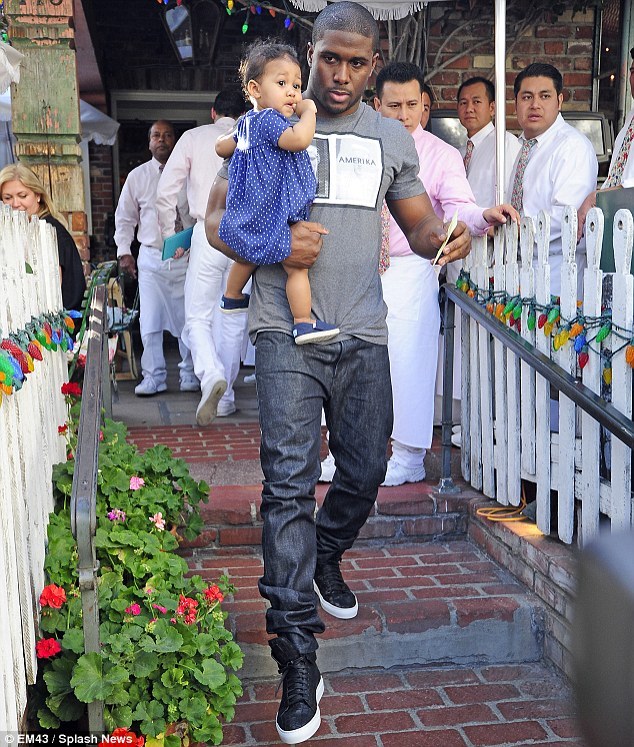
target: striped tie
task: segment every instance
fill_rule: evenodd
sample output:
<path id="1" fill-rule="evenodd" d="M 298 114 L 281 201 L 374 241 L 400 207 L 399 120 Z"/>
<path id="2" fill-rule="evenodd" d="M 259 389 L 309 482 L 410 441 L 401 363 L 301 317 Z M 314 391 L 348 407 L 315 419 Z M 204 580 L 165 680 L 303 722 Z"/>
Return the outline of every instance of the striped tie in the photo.
<path id="1" fill-rule="evenodd" d="M 525 170 L 530 158 L 530 154 L 533 147 L 537 142 L 536 138 L 523 141 L 522 149 L 520 153 L 514 178 L 511 202 L 512 206 L 519 212 L 522 212 L 523 206 L 523 179 Z"/>
<path id="2" fill-rule="evenodd" d="M 603 188 L 620 186 L 624 169 L 627 162 L 632 141 L 634 138 L 634 117 L 629 125 L 616 157 L 611 163 L 608 175 L 604 184 Z"/>
<path id="3" fill-rule="evenodd" d="M 469 139 L 468 138 L 466 147 L 466 151 L 463 159 L 465 171 L 468 175 L 469 171 L 469 167 L 473 152 L 474 148 L 473 140 Z"/>

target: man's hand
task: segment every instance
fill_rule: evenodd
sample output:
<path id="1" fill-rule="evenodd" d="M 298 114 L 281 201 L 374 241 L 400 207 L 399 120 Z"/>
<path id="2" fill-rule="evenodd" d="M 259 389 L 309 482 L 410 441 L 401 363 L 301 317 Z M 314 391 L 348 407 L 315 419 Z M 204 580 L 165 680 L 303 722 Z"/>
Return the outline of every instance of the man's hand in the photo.
<path id="1" fill-rule="evenodd" d="M 136 263 L 134 257 L 130 254 L 125 254 L 118 258 L 119 265 L 120 271 L 126 274 L 131 276 L 133 278 L 137 278 Z"/>
<path id="2" fill-rule="evenodd" d="M 512 205 L 504 203 L 484 210 L 482 214 L 485 221 L 493 226 L 506 224 L 509 218 L 513 221 L 519 224 L 520 222 L 520 216 L 517 210 Z"/>
<path id="3" fill-rule="evenodd" d="M 469 254 L 471 247 L 471 236 L 464 222 L 459 221 L 451 235 L 449 241 L 443 250 L 442 255 L 436 264 L 442 266 L 465 257 Z M 446 236 L 445 232 L 439 233 L 433 232 L 430 238 L 437 248 L 440 248 Z M 448 223 L 444 227 L 445 231 L 448 227 Z"/>
<path id="4" fill-rule="evenodd" d="M 596 207 L 596 191 L 593 191 L 586 197 L 577 212 L 577 219 L 578 223 L 577 228 L 577 242 L 578 244 L 584 234 L 584 230 L 587 214 L 591 208 Z"/>
<path id="5" fill-rule="evenodd" d="M 285 261 L 289 266 L 299 268 L 310 268 L 317 258 L 322 246 L 323 241 L 322 236 L 330 233 L 324 226 L 318 223 L 309 221 L 301 221 L 291 225 L 291 253 Z"/>

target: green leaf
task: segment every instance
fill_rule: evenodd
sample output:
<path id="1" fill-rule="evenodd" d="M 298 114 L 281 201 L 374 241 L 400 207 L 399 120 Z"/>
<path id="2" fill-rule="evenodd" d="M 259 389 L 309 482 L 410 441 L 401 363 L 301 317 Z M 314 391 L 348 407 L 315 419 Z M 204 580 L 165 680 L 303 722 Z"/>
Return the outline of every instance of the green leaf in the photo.
<path id="1" fill-rule="evenodd" d="M 192 730 L 192 739 L 197 742 L 210 743 L 217 745 L 221 743 L 223 738 L 222 727 L 217 717 L 212 713 L 206 713 L 203 719 L 201 726 Z"/>
<path id="2" fill-rule="evenodd" d="M 64 694 L 72 692 L 71 677 L 76 660 L 72 657 L 65 656 L 54 659 L 48 670 L 43 675 L 49 693 L 53 695 L 60 694 Z"/>
<path id="3" fill-rule="evenodd" d="M 183 698 L 179 703 L 182 715 L 191 726 L 198 726 L 202 724 L 205 715 L 207 711 L 208 705 L 206 698 L 201 692 L 196 692 L 189 698 Z"/>
<path id="4" fill-rule="evenodd" d="M 223 646 L 221 653 L 221 660 L 224 666 L 236 670 L 240 669 L 243 663 L 244 655 L 242 651 L 237 644 L 233 642 L 229 642 Z"/>
<path id="5" fill-rule="evenodd" d="M 75 628 L 69 628 L 64 634 L 62 640 L 62 647 L 64 650 L 68 650 L 81 655 L 84 651 L 84 639 L 83 630 Z"/>
<path id="6" fill-rule="evenodd" d="M 175 667 L 163 673 L 161 680 L 162 684 L 167 688 L 181 688 L 187 684 L 185 680 L 185 673 L 180 667 Z"/>
<path id="7" fill-rule="evenodd" d="M 82 717 L 86 710 L 86 706 L 78 701 L 76 697 L 71 693 L 49 696 L 46 700 L 46 704 L 54 715 L 58 717 L 63 721 L 75 721 Z"/>
<path id="8" fill-rule="evenodd" d="M 165 708 L 161 703 L 155 700 L 151 700 L 148 702 L 143 702 L 139 703 L 133 712 L 133 719 L 140 722 L 140 729 L 143 734 L 147 736 L 154 737 L 165 731 L 166 724 L 164 719 L 165 713 Z"/>
<path id="9" fill-rule="evenodd" d="M 193 673 L 196 679 L 202 684 L 206 686 L 213 691 L 225 682 L 226 678 L 226 673 L 224 667 L 214 659 L 205 659 L 202 664 L 202 669 L 194 669 Z"/>
<path id="10" fill-rule="evenodd" d="M 197 636 L 196 642 L 197 650 L 205 657 L 209 657 L 217 654 L 219 650 L 219 646 L 214 636 L 207 633 L 202 633 Z"/>
<path id="11" fill-rule="evenodd" d="M 146 651 L 162 653 L 168 653 L 178 651 L 181 647 L 184 641 L 183 637 L 175 628 L 171 626 L 164 620 L 160 620 L 155 624 L 154 631 L 154 638 L 151 636 L 145 636 L 140 642 L 141 647 Z"/>
<path id="12" fill-rule="evenodd" d="M 135 677 L 147 677 L 157 669 L 160 663 L 158 658 L 154 654 L 147 651 L 138 651 L 134 657 L 134 661 L 131 668 Z"/>
<path id="13" fill-rule="evenodd" d="M 47 707 L 43 707 L 37 710 L 37 715 L 40 726 L 45 729 L 57 729 L 60 725 L 60 721 Z"/>
<path id="14" fill-rule="evenodd" d="M 80 657 L 76 664 L 71 682 L 77 699 L 85 703 L 89 703 L 99 700 L 107 700 L 112 697 L 117 686 L 129 680 L 129 673 L 122 666 L 114 666 L 108 662 L 104 662 L 101 655 L 95 653 L 88 653 Z"/>
<path id="15" fill-rule="evenodd" d="M 127 705 L 117 705 L 104 708 L 104 720 L 107 730 L 111 733 L 118 727 L 124 727 L 129 728 L 132 724 L 133 719 L 132 714 L 132 709 Z"/>

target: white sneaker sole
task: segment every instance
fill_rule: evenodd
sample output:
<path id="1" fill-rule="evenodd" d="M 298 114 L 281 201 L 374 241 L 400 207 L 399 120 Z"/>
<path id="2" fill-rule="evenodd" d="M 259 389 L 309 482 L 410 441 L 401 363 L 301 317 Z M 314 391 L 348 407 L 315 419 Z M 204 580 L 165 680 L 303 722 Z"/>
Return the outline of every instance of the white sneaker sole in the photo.
<path id="1" fill-rule="evenodd" d="M 317 585 L 313 580 L 314 591 L 316 592 L 323 610 L 332 616 L 339 619 L 353 619 L 358 613 L 358 602 L 355 595 L 355 606 L 348 608 L 342 608 L 331 604 L 322 597 Z"/>
<path id="2" fill-rule="evenodd" d="M 219 379 L 214 384 L 209 394 L 199 405 L 196 412 L 196 421 L 199 426 L 207 426 L 216 418 L 218 403 L 225 392 L 227 387 L 227 382 L 223 379 Z"/>
<path id="3" fill-rule="evenodd" d="M 304 726 L 292 731 L 285 731 L 281 729 L 276 720 L 276 727 L 281 740 L 284 744 L 297 744 L 305 741 L 311 738 L 317 731 L 321 723 L 321 719 L 319 703 L 323 695 L 324 689 L 323 678 L 320 677 L 316 692 L 317 708 L 314 717 Z"/>

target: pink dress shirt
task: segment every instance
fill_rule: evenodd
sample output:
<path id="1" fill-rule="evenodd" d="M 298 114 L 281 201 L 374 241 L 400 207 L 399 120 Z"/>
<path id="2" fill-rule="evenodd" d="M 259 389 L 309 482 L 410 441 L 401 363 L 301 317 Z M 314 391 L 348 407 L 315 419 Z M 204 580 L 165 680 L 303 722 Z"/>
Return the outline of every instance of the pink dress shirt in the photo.
<path id="1" fill-rule="evenodd" d="M 443 221 L 449 221 L 458 209 L 458 218 L 466 224 L 473 235 L 482 235 L 490 228 L 482 216 L 483 208 L 476 205 L 472 190 L 467 180 L 462 157 L 457 149 L 419 126 L 412 134 L 419 157 L 420 165 L 419 177 L 422 181 L 436 215 Z M 392 216 L 390 222 L 390 257 L 405 256 L 413 253 L 406 238 Z"/>

